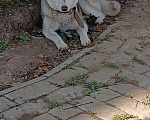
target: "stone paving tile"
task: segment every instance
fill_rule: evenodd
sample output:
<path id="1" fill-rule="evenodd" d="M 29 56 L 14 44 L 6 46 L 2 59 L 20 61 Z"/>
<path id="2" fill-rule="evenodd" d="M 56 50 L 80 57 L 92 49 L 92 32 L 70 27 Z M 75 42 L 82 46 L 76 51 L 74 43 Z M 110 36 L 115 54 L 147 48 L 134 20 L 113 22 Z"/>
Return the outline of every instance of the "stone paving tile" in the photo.
<path id="1" fill-rule="evenodd" d="M 118 97 L 122 95 L 109 89 L 99 89 L 100 91 L 89 94 L 94 98 L 98 100 L 103 102 L 104 100 L 104 102 L 112 99 Z"/>
<path id="2" fill-rule="evenodd" d="M 107 103 L 114 105 L 118 108 L 127 113 L 132 114 L 136 116 L 138 116 L 141 118 L 139 119 L 145 120 L 149 120 L 150 118 L 150 106 L 145 106 L 147 105 L 142 104 L 139 102 L 128 97 L 122 97 L 124 96 L 120 97 L 119 97 L 115 99 L 108 101 Z"/>
<path id="3" fill-rule="evenodd" d="M 54 108 L 47 113 L 49 113 L 56 117 L 61 118 L 63 120 L 70 118 L 82 112 L 83 112 L 83 111 L 77 108 L 71 108 L 69 107 L 74 107 L 68 104 L 63 104 L 65 105 Z"/>
<path id="4" fill-rule="evenodd" d="M 150 78 L 150 71 L 147 71 L 147 72 L 143 74 L 145 76 L 149 78 Z"/>
<path id="5" fill-rule="evenodd" d="M 122 64 L 129 63 L 127 62 L 131 61 L 131 56 L 125 54 L 124 51 L 121 51 L 117 52 L 111 56 L 108 60 L 111 60 L 107 62 L 109 62 L 116 63 L 121 65 Z"/>
<path id="6" fill-rule="evenodd" d="M 115 29 L 115 32 L 110 33 L 108 37 L 111 36 L 115 36 L 117 40 L 118 39 L 122 39 L 121 40 L 125 39 L 129 39 L 130 38 L 129 33 L 129 32 L 126 27 L 119 26 L 119 28 L 118 26 L 116 31 Z M 122 23 L 123 23 L 123 22 L 122 21 Z"/>
<path id="7" fill-rule="evenodd" d="M 56 74 L 51 77 L 50 77 L 45 81 L 57 84 L 65 85 L 65 81 L 71 80 L 76 74 L 84 74 L 82 73 L 86 74 L 89 72 L 85 69 L 80 67 L 73 67 L 73 69 L 66 69 Z"/>
<path id="8" fill-rule="evenodd" d="M 86 67 L 86 68 L 91 69 L 100 69 L 103 64 L 102 65 L 103 60 L 104 62 L 105 60 L 108 56 L 107 54 L 103 54 L 98 52 L 93 52 L 93 53 L 88 55 L 84 57 L 80 60 L 80 63 Z"/>
<path id="9" fill-rule="evenodd" d="M 85 111 L 91 111 L 97 114 L 96 115 L 96 116 L 102 119 L 107 120 L 113 120 L 111 119 L 115 116 L 114 115 L 118 114 L 122 114 L 123 112 L 113 107 L 109 106 L 104 103 L 92 98 L 88 96 L 87 96 L 85 97 L 84 97 L 80 100 L 78 100 L 79 103 L 77 104 L 78 108 L 79 108 Z"/>
<path id="10" fill-rule="evenodd" d="M 17 119 L 21 118 L 21 116 L 26 114 L 33 115 L 35 111 L 36 112 L 40 113 L 42 114 L 46 112 L 48 112 L 49 108 L 48 110 L 48 104 L 43 101 L 44 100 L 39 99 L 36 103 L 27 103 L 20 106 L 16 107 L 13 108 L 8 111 L 4 112 L 5 117 L 10 118 L 10 120 L 19 120 Z"/>
<path id="11" fill-rule="evenodd" d="M 34 84 L 35 83 L 43 80 L 47 78 L 45 77 L 40 77 L 33 79 L 29 81 L 23 83 L 15 86 L 13 87 L 11 87 L 2 91 L 0 91 L 0 95 L 4 95 L 11 92 L 16 90 L 22 88 L 31 84 Z"/>
<path id="12" fill-rule="evenodd" d="M 146 98 L 146 94 L 150 94 L 150 91 L 148 91 L 144 89 L 139 87 L 140 86 L 136 86 L 129 84 L 120 84 L 116 85 L 113 85 L 108 88 L 111 89 L 125 95 L 130 97 L 134 97 L 133 98 L 138 100 L 142 102 L 143 100 L 144 102 Z"/>
<path id="13" fill-rule="evenodd" d="M 136 63 L 131 64 L 128 68 L 129 69 L 133 72 L 136 73 L 141 74 L 149 70 L 150 70 L 150 67 L 146 66 L 147 65 L 143 65 Z"/>
<path id="14" fill-rule="evenodd" d="M 85 81 L 89 82 L 93 81 L 93 80 L 99 83 L 100 82 L 105 83 L 109 80 L 114 76 L 115 76 L 116 73 L 120 73 L 119 72 L 117 69 L 106 68 L 102 68 L 104 69 L 100 69 L 99 71 L 89 74 L 87 80 Z"/>
<path id="15" fill-rule="evenodd" d="M 12 100 L 13 100 L 18 103 L 20 104 L 24 102 L 24 100 L 26 100 L 36 98 L 43 95 L 47 94 L 59 88 L 57 87 L 56 86 L 49 83 L 45 81 L 40 81 L 42 82 L 37 82 L 39 83 L 32 84 L 28 86 L 12 92 L 8 94 L 7 94 L 4 96 Z"/>
<path id="16" fill-rule="evenodd" d="M 147 52 L 147 48 L 146 50 L 144 49 L 146 51 L 144 51 L 140 54 L 137 56 L 139 60 L 141 60 L 146 63 L 146 65 L 150 67 L 150 55 L 149 55 L 145 52 Z"/>
<path id="17" fill-rule="evenodd" d="M 116 51 L 122 44 L 122 41 L 120 40 L 115 39 L 111 38 L 109 42 L 109 38 L 108 37 L 108 41 L 103 41 L 102 45 L 98 50 L 99 52 L 112 53 Z"/>
<path id="18" fill-rule="evenodd" d="M 137 48 L 141 49 L 141 47 L 139 43 L 141 42 L 141 40 L 134 38 L 129 38 L 131 39 L 127 39 L 125 43 L 120 49 L 120 51 L 124 51 L 130 55 L 137 55 L 141 53 L 134 48 Z"/>
<path id="19" fill-rule="evenodd" d="M 81 93 L 85 88 L 81 85 L 79 86 L 72 86 L 64 88 L 58 89 L 60 90 L 55 91 L 46 97 L 46 99 L 50 100 L 49 101 L 53 100 L 57 100 L 61 102 L 69 101 L 76 98 L 81 97 L 84 95 Z"/>
<path id="20" fill-rule="evenodd" d="M 16 105 L 17 104 L 9 100 L 4 97 L 0 97 L 0 112 L 5 111 L 5 110 L 10 108 L 11 107 Z"/>
<path id="21" fill-rule="evenodd" d="M 33 118 L 33 120 L 58 120 L 58 119 L 49 114 L 46 113 L 46 114 L 41 115 L 37 117 Z"/>
<path id="22" fill-rule="evenodd" d="M 91 115 L 85 114 L 81 114 L 79 115 L 74 117 L 68 120 L 98 120 L 96 119 L 95 118 L 90 116 Z"/>
<path id="23" fill-rule="evenodd" d="M 150 91 L 150 85 L 146 86 L 144 88 Z"/>
<path id="24" fill-rule="evenodd" d="M 144 53 L 149 56 L 150 56 L 150 48 L 147 48 Z"/>
<path id="25" fill-rule="evenodd" d="M 142 87 L 150 84 L 150 78 L 143 76 L 145 75 L 140 75 L 129 71 L 127 70 L 123 70 L 122 73 L 118 74 L 121 75 L 127 78 L 129 82 L 130 81 L 135 80 L 139 83 L 137 84 Z"/>

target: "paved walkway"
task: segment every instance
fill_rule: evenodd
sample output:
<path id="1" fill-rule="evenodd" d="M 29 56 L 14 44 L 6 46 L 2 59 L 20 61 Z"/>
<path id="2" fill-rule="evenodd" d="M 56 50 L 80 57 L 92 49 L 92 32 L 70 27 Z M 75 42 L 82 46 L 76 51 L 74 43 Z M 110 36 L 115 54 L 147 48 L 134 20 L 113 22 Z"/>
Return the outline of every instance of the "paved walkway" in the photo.
<path id="1" fill-rule="evenodd" d="M 43 76 L 38 78 L 6 90 L 0 92 L 0 110 L 1 118 L 7 118 L 6 120 L 22 120 L 114 120 L 122 120 L 120 119 L 115 119 L 115 116 L 118 115 L 125 116 L 125 114 L 129 114 L 139 118 L 132 118 L 132 120 L 150 120 L 150 28 L 142 24 L 134 25 L 130 21 L 124 20 L 113 25 L 112 25 L 99 36 L 99 39 L 106 39 L 100 44 L 98 44 L 91 48 L 87 48 L 82 51 L 47 73 Z"/>

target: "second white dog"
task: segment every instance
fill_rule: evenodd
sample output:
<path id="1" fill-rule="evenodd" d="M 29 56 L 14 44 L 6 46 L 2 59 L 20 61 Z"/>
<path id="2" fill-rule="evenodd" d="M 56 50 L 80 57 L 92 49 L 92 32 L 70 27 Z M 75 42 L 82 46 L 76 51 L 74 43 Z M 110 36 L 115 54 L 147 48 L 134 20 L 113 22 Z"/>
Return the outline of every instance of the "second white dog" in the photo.
<path id="1" fill-rule="evenodd" d="M 100 0 L 79 0 L 79 2 L 83 12 L 87 15 L 91 15 L 90 14 L 95 16 L 96 18 L 97 16 L 97 20 L 94 22 L 99 23 L 103 22 L 103 18 L 104 19 L 106 15 L 112 16 L 116 16 L 118 13 L 119 15 L 119 13 L 121 9 L 120 3 L 116 1 Z"/>
<path id="2" fill-rule="evenodd" d="M 81 43 L 84 46 L 88 45 L 91 42 L 87 34 L 88 31 L 88 27 L 86 23 L 83 19 L 80 8 L 78 4 L 79 3 L 84 13 L 88 15 L 92 14 L 93 15 L 98 18 L 97 19 L 96 22 L 102 22 L 105 17 L 105 15 L 111 15 L 113 16 L 119 13 L 120 9 L 120 5 L 118 2 L 114 1 L 113 2 L 105 0 L 41 0 L 41 8 L 43 20 L 43 33 L 46 37 L 54 42 L 59 50 L 69 49 L 67 45 L 61 38 L 57 33 L 56 30 L 60 29 L 62 31 L 70 30 L 74 30 L 79 34 Z"/>

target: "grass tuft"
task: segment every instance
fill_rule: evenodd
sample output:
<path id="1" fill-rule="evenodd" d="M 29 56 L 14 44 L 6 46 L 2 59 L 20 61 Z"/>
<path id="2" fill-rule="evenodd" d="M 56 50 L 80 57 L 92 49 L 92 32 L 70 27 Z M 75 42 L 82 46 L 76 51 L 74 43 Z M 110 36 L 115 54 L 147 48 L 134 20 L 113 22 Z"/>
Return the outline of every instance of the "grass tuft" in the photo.
<path id="1" fill-rule="evenodd" d="M 108 88 L 107 85 L 106 85 L 103 83 L 102 82 L 98 83 L 95 81 L 91 81 L 93 82 L 88 83 L 88 85 L 83 86 L 86 88 L 87 88 L 85 92 L 85 95 L 89 95 L 90 93 L 95 91 L 99 88 Z"/>
<path id="2" fill-rule="evenodd" d="M 0 44 L 0 53 L 4 51 L 7 47 L 5 46 L 8 44 L 8 40 L 4 41 L 6 42 Z"/>
<path id="3" fill-rule="evenodd" d="M 132 118 L 138 118 L 138 117 L 131 114 L 130 114 L 124 113 L 126 114 L 117 115 L 112 119 L 115 120 L 128 120 Z"/>
<path id="4" fill-rule="evenodd" d="M 84 77 L 85 79 L 85 74 L 84 73 L 82 74 L 78 74 L 73 77 L 73 80 L 67 81 L 64 83 L 68 86 L 74 86 L 78 84 L 83 82 L 84 81 L 85 81 Z"/>

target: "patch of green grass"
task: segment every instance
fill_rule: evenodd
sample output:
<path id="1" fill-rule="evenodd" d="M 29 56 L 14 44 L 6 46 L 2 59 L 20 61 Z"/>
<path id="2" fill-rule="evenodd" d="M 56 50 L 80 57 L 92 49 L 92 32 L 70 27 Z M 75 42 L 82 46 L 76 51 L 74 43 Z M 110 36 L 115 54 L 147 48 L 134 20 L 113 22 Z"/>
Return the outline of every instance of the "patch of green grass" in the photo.
<path id="1" fill-rule="evenodd" d="M 135 56 L 134 56 L 132 61 L 136 62 L 137 63 L 142 65 L 146 65 L 147 63 L 142 60 L 139 59 Z"/>
<path id="2" fill-rule="evenodd" d="M 128 80 L 126 77 L 121 75 L 120 77 L 118 74 L 115 74 L 114 78 L 118 80 L 120 82 L 127 82 Z"/>
<path id="3" fill-rule="evenodd" d="M 26 99 L 28 100 L 23 100 L 25 104 L 26 103 L 37 103 L 37 99 Z"/>
<path id="4" fill-rule="evenodd" d="M 112 68 L 113 68 L 117 69 L 119 65 L 115 63 L 110 62 L 106 62 L 108 63 L 105 63 L 105 66 Z"/>
<path id="5" fill-rule="evenodd" d="M 27 37 L 25 32 L 23 35 L 17 36 L 15 37 L 18 38 L 24 42 L 25 43 L 27 43 L 30 39 L 28 36 Z"/>
<path id="6" fill-rule="evenodd" d="M 50 103 L 49 107 L 50 109 L 54 108 L 58 106 L 60 106 L 64 103 L 62 102 L 61 102 L 58 100 L 53 99 Z"/>
<path id="7" fill-rule="evenodd" d="M 127 97 L 132 98 L 134 97 L 131 95 L 127 95 Z"/>
<path id="8" fill-rule="evenodd" d="M 4 51 L 7 47 L 5 46 L 8 44 L 8 40 L 4 41 L 6 42 L 0 44 L 0 53 Z"/>
<path id="9" fill-rule="evenodd" d="M 97 42 L 98 44 L 102 44 L 103 43 L 103 39 L 98 39 Z"/>
<path id="10" fill-rule="evenodd" d="M 86 67 L 79 62 L 77 65 L 79 67 L 84 68 Z"/>
<path id="11" fill-rule="evenodd" d="M 98 83 L 95 81 L 91 81 L 93 82 L 88 83 L 88 85 L 83 86 L 86 88 L 87 88 L 85 92 L 85 95 L 89 95 L 90 93 L 95 91 L 99 88 L 108 88 L 107 85 L 106 85 L 103 83 L 102 82 Z"/>
<path id="12" fill-rule="evenodd" d="M 58 83 L 54 85 L 57 87 L 62 87 L 62 85 Z"/>
<path id="13" fill-rule="evenodd" d="M 1 5 L 8 6 L 9 5 L 13 6 L 11 5 L 18 5 L 21 6 L 26 4 L 23 2 L 20 1 L 22 0 L 0 0 Z"/>
<path id="14" fill-rule="evenodd" d="M 0 6 L 0 12 L 3 12 L 3 10 Z"/>
<path id="15" fill-rule="evenodd" d="M 117 115 L 112 119 L 115 120 L 127 120 L 133 118 L 138 118 L 138 117 L 130 114 L 124 113 L 126 114 Z"/>
<path id="16" fill-rule="evenodd" d="M 138 37 L 134 37 L 141 40 L 145 40 L 145 36 L 136 36 Z"/>
<path id="17" fill-rule="evenodd" d="M 78 74 L 73 77 L 73 80 L 67 81 L 64 83 L 68 86 L 74 86 L 78 84 L 83 82 L 84 81 L 85 81 L 84 77 L 85 79 L 85 74 L 84 73 L 82 74 Z"/>
<path id="18" fill-rule="evenodd" d="M 81 62 L 77 59 L 78 60 L 74 60 L 73 63 L 74 64 Z"/>
<path id="19" fill-rule="evenodd" d="M 121 75 L 119 78 L 120 81 L 123 82 L 127 82 L 127 78 Z"/>
<path id="20" fill-rule="evenodd" d="M 18 0 L 11 0 L 11 5 L 26 5 L 23 3 Z"/>
<path id="21" fill-rule="evenodd" d="M 3 110 L 6 111 L 10 110 L 10 107 L 8 107 Z"/>
<path id="22" fill-rule="evenodd" d="M 92 116 L 96 114 L 94 111 L 86 111 L 86 114 L 92 115 Z"/>
<path id="23" fill-rule="evenodd" d="M 2 119 L 3 120 L 12 120 L 10 118 L 6 118 L 4 114 L 0 114 L 0 120 Z"/>
<path id="24" fill-rule="evenodd" d="M 150 94 L 146 95 L 146 101 L 142 102 L 143 104 L 148 105 L 150 106 Z"/>
<path id="25" fill-rule="evenodd" d="M 129 63 L 122 63 L 121 65 L 127 67 L 125 66 L 129 66 Z"/>
<path id="26" fill-rule="evenodd" d="M 0 83 L 0 86 L 5 87 L 7 86 L 2 83 Z"/>

